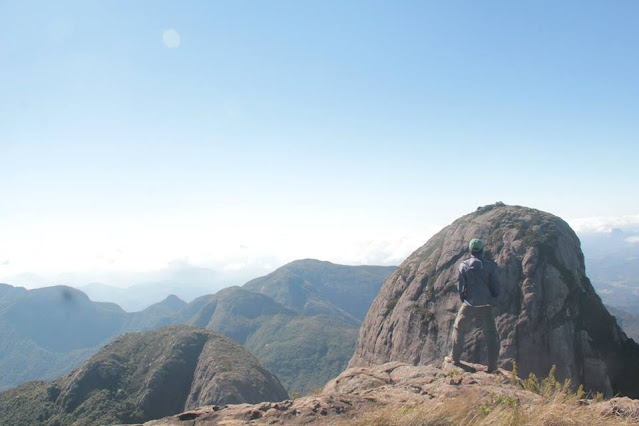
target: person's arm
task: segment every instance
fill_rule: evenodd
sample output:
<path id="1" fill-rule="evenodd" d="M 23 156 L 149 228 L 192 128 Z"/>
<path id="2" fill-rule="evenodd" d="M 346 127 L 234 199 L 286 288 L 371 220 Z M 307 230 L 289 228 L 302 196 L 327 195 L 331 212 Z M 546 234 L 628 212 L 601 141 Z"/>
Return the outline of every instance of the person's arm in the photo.
<path id="1" fill-rule="evenodd" d="M 458 275 L 458 291 L 460 298 L 462 302 L 465 300 L 467 288 L 466 286 L 466 282 L 465 275 L 463 271 L 463 264 L 459 266 Z"/>

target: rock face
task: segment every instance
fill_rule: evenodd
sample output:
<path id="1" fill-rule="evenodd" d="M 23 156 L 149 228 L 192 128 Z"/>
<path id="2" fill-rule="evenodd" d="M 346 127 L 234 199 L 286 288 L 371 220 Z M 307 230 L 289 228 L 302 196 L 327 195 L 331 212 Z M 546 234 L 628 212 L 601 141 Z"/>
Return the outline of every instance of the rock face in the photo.
<path id="1" fill-rule="evenodd" d="M 278 379 L 242 346 L 215 332 L 184 326 L 170 326 L 155 331 L 143 333 L 128 333 L 117 338 L 72 373 L 51 383 L 34 382 L 0 393 L 0 417 L 14 424 L 109 424 L 121 422 L 140 422 L 173 414 L 207 404 L 250 403 L 285 400 L 288 396 Z"/>
<path id="2" fill-rule="evenodd" d="M 383 286 L 368 312 L 360 330 L 357 346 L 349 366 L 367 366 L 394 361 L 423 365 L 442 360 L 450 349 L 450 338 L 454 319 L 460 304 L 456 288 L 457 267 L 466 258 L 468 241 L 476 237 L 483 238 L 486 245 L 485 254 L 494 260 L 500 268 L 502 291 L 495 309 L 498 330 L 501 337 L 500 366 L 510 369 L 513 362 L 517 362 L 520 375 L 525 376 L 532 372 L 539 376 L 546 376 L 552 365 L 557 365 L 557 378 L 568 378 L 590 390 L 639 396 L 639 346 L 625 335 L 603 305 L 585 274 L 584 259 L 577 236 L 563 220 L 550 214 L 533 209 L 496 203 L 462 217 L 441 231 L 405 260 Z M 462 359 L 485 363 L 485 351 L 480 333 L 475 333 L 467 338 Z"/>

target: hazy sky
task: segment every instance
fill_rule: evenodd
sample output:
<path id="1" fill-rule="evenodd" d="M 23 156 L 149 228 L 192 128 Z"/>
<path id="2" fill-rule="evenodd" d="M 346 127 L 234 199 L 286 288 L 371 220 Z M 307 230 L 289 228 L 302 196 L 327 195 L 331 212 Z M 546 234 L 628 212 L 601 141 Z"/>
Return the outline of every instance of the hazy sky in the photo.
<path id="1" fill-rule="evenodd" d="M 535 207 L 561 216 L 587 230 L 599 223 L 639 223 L 638 171 L 639 135 L 639 1 L 626 1 L 224 1 L 0 1 L 0 279 L 15 284 L 112 280 L 120 285 L 149 272 L 184 264 L 231 271 L 249 268 L 267 271 L 295 258 L 316 257 L 343 263 L 398 263 L 438 229 L 479 206 L 498 201 Z"/>

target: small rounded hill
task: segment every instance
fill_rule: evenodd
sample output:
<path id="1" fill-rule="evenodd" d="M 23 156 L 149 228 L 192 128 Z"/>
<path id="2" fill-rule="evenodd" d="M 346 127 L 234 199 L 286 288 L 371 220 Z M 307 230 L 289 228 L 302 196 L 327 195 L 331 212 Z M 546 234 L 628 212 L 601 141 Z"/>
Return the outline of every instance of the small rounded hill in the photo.
<path id="1" fill-rule="evenodd" d="M 76 370 L 53 382 L 32 382 L 0 393 L 0 417 L 12 424 L 94 424 L 137 423 L 170 415 L 200 406 L 285 400 L 289 397 L 277 378 L 243 347 L 217 332 L 180 325 L 142 333 L 128 333 L 118 337 Z"/>

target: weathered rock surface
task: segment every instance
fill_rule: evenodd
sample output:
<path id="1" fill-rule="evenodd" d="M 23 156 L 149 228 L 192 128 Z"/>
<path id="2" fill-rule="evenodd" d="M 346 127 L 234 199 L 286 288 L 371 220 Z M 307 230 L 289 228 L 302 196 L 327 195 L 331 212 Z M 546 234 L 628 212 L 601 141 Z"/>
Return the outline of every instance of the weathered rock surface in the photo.
<path id="1" fill-rule="evenodd" d="M 128 333 L 117 338 L 72 373 L 53 382 L 34 382 L 0 393 L 0 418 L 12 425 L 29 424 L 110 424 L 120 422 L 138 422 L 162 417 L 207 404 L 252 403 L 283 400 L 289 397 L 277 378 L 243 347 L 230 339 L 212 331 L 185 326 L 170 326 L 155 331 L 143 333 Z"/>
<path id="2" fill-rule="evenodd" d="M 449 351 L 452 327 L 460 302 L 456 288 L 457 267 L 466 258 L 468 241 L 473 238 L 483 238 L 486 244 L 486 255 L 492 258 L 500 268 L 502 291 L 495 310 L 501 340 L 500 365 L 509 369 L 516 360 L 521 376 L 532 372 L 539 376 L 547 375 L 552 365 L 557 365 L 557 378 L 570 378 L 574 384 L 584 384 L 586 389 L 639 397 L 639 346 L 625 335 L 603 305 L 585 274 L 584 259 L 577 236 L 562 219 L 535 209 L 497 204 L 480 208 L 475 212 L 464 216 L 442 230 L 405 260 L 383 286 L 362 324 L 355 353 L 348 367 L 369 366 L 394 361 L 423 365 L 441 361 Z M 480 332 L 468 337 L 462 359 L 485 364 L 485 352 Z"/>
<path id="3" fill-rule="evenodd" d="M 145 423 L 144 426 L 184 426 L 271 424 L 301 425 L 318 424 L 348 425 L 357 420 L 362 424 L 361 418 L 367 414 L 386 407 L 406 409 L 416 406 L 426 410 L 434 408 L 446 401 L 459 401 L 471 394 L 489 401 L 502 397 L 526 407 L 545 404 L 543 397 L 510 384 L 505 371 L 495 374 L 489 374 L 480 370 L 482 366 L 466 364 L 465 371 L 453 367 L 417 366 L 396 362 L 386 364 L 372 367 L 358 367 L 349 369 L 327 384 L 320 394 L 274 403 L 205 406 L 173 416 Z M 627 424 L 636 424 L 639 420 L 639 401 L 622 397 L 600 403 L 584 400 L 584 410 L 589 410 L 593 413 L 614 416 Z"/>

